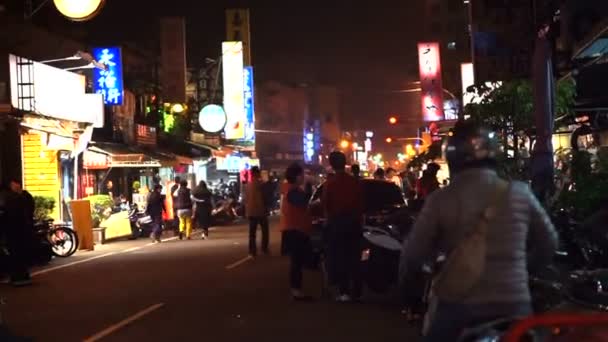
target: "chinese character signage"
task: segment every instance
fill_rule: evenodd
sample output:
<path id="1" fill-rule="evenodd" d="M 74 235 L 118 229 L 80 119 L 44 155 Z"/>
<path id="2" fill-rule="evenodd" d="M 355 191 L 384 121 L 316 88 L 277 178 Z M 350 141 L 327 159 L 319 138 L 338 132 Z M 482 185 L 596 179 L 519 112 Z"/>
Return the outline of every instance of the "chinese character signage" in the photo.
<path id="1" fill-rule="evenodd" d="M 123 105 L 123 94 L 124 94 L 122 69 L 121 50 L 117 47 L 109 47 L 105 48 L 93 48 L 93 55 L 96 61 L 105 65 L 107 70 L 94 69 L 93 84 L 94 93 L 102 94 L 105 105 Z"/>
<path id="2" fill-rule="evenodd" d="M 418 43 L 419 64 L 421 88 L 421 97 L 423 121 L 438 121 L 444 119 L 443 89 L 442 84 L 440 55 L 439 44 L 435 42 L 433 43 Z"/>
<path id="3" fill-rule="evenodd" d="M 244 89 L 243 46 L 242 42 L 231 41 L 222 43 L 223 63 L 223 79 L 224 101 L 224 109 L 227 116 L 227 123 L 225 129 L 225 138 L 229 140 L 245 139 L 245 124 L 246 118 L 244 98 Z"/>
<path id="4" fill-rule="evenodd" d="M 226 9 L 226 41 L 243 41 L 243 56 L 245 65 L 251 65 L 251 50 L 250 43 L 251 39 L 250 34 L 250 17 L 248 9 Z"/>
<path id="5" fill-rule="evenodd" d="M 248 66 L 244 68 L 244 92 L 245 118 L 246 118 L 245 125 L 245 136 L 244 140 L 248 142 L 254 142 L 255 138 L 254 115 L 254 96 L 253 67 Z"/>

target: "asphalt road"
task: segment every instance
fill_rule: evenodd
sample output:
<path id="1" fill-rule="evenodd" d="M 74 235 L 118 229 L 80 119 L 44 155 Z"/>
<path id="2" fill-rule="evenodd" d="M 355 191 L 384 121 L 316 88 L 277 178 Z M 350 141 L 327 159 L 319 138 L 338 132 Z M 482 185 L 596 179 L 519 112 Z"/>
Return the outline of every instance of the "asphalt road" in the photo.
<path id="1" fill-rule="evenodd" d="M 0 290 L 8 303 L 1 308 L 5 323 L 15 334 L 34 337 L 36 341 L 304 341 L 418 341 L 417 329 L 407 324 L 401 315 L 395 299 L 388 296 L 368 296 L 363 304 L 338 304 L 324 298 L 310 303 L 294 303 L 289 296 L 287 278 L 287 260 L 279 256 L 279 236 L 273 224 L 272 243 L 272 256 L 247 259 L 247 239 L 245 226 L 222 227 L 212 231 L 210 240 L 166 241 L 158 245 L 151 245 L 145 240 L 108 245 L 95 252 L 84 252 L 67 259 L 54 261 L 43 269 L 35 270 L 34 286 L 16 289 L 6 285 L 0 285 Z M 306 286 L 310 294 L 319 296 L 322 283 L 318 274 L 312 272 L 305 275 Z"/>

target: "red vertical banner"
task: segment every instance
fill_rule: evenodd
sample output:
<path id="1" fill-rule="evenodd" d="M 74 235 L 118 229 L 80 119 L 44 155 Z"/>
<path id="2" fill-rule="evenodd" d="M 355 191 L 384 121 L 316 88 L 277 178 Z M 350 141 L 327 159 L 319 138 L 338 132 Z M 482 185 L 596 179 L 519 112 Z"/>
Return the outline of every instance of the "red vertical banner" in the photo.
<path id="1" fill-rule="evenodd" d="M 441 73 L 440 48 L 438 42 L 432 42 L 428 43 L 418 43 L 419 66 L 421 89 L 421 104 L 423 119 L 425 121 L 439 121 L 444 120 L 444 116 L 443 91 Z"/>

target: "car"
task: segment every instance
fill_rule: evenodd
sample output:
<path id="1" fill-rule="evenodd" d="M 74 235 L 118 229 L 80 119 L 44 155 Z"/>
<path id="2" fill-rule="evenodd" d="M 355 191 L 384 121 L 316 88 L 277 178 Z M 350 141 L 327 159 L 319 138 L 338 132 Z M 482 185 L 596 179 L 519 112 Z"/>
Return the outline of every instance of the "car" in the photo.
<path id="1" fill-rule="evenodd" d="M 397 185 L 391 182 L 381 180 L 369 179 L 361 179 L 361 183 L 364 199 L 364 214 L 365 224 L 374 226 L 385 224 L 387 220 L 407 208 L 403 194 Z M 322 183 L 315 191 L 310 201 L 309 208 L 310 212 L 313 217 L 313 224 L 317 226 L 323 223 L 323 210 L 321 204 L 321 199 L 324 187 Z"/>

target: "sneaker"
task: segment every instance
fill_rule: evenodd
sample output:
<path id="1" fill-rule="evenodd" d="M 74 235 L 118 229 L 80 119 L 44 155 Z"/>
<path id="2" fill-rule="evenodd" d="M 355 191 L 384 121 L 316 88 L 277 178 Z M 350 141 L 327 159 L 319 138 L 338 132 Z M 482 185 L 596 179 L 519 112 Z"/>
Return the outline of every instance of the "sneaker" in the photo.
<path id="1" fill-rule="evenodd" d="M 351 301 L 351 299 L 349 295 L 343 294 L 344 295 L 339 295 L 336 299 L 337 302 L 342 303 L 347 303 Z"/>
<path id="2" fill-rule="evenodd" d="M 186 237 L 187 240 L 191 240 L 191 237 L 189 236 Z"/>
<path id="3" fill-rule="evenodd" d="M 208 234 L 203 232 L 201 238 L 203 240 L 209 239 L 208 238 Z"/>
<path id="4" fill-rule="evenodd" d="M 183 240 L 184 236 L 185 235 L 181 232 L 179 232 L 178 236 L 179 240 Z"/>

